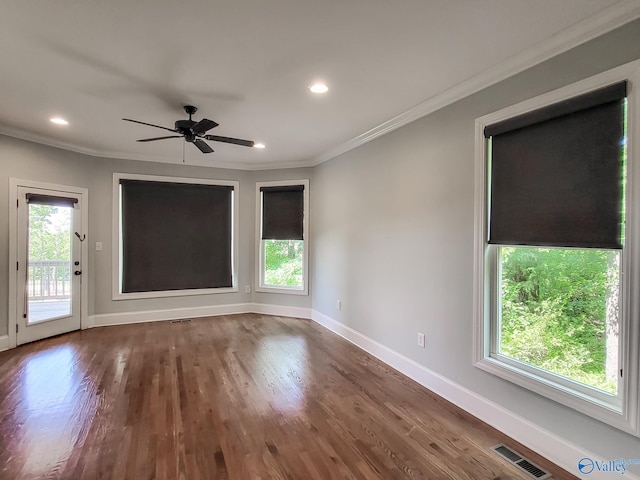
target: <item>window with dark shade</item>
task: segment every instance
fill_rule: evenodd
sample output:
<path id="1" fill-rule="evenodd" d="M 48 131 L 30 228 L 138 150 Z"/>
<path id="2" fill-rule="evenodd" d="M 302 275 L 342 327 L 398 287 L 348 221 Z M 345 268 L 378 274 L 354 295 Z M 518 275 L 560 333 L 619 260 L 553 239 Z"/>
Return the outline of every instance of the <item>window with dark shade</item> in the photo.
<path id="1" fill-rule="evenodd" d="M 638 318 L 636 296 L 640 267 L 636 245 L 640 211 L 630 194 L 637 190 L 639 178 L 633 168 L 637 126 L 633 122 L 640 103 L 634 85 L 640 85 L 640 62 L 611 70 L 486 115 L 476 120 L 476 212 L 474 304 L 474 366 L 620 429 L 640 432 L 640 423 L 631 418 L 637 408 L 638 377 L 636 357 L 639 333 L 632 327 Z"/>
<path id="2" fill-rule="evenodd" d="M 307 234 L 308 222 L 308 206 L 309 184 L 308 180 L 257 182 L 256 187 L 257 240 L 258 244 L 257 257 L 256 291 L 302 295 L 308 294 L 308 238 Z"/>
<path id="3" fill-rule="evenodd" d="M 233 222 L 233 186 L 217 185 L 120 179 L 121 195 L 122 293 L 221 288 L 233 286 L 232 236 Z"/>

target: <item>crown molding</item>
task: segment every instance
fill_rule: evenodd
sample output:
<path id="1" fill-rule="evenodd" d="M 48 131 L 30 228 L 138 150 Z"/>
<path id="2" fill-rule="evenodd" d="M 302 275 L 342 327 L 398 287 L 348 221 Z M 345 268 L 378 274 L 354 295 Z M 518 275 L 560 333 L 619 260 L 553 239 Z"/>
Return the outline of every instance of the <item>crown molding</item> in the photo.
<path id="1" fill-rule="evenodd" d="M 31 142 L 78 153 L 90 156 L 104 156 L 98 150 L 86 148 L 67 142 L 63 142 L 46 136 L 36 134 L 19 129 L 17 129 L 5 126 L 0 126 L 0 134 L 3 135 Z"/>
<path id="2" fill-rule="evenodd" d="M 277 169 L 308 167 L 315 166 L 312 161 L 277 162 L 277 163 L 272 162 L 265 164 L 211 160 L 206 165 L 199 163 L 182 162 L 181 158 L 160 157 L 156 155 L 142 154 L 135 154 L 113 151 L 92 149 L 83 147 L 70 143 L 60 141 L 50 137 L 35 134 L 18 129 L 14 129 L 6 126 L 0 126 L 0 134 L 9 137 L 85 155 L 98 158 L 103 158 L 151 162 L 173 164 L 181 164 L 190 166 L 215 168 L 248 171 L 253 171 Z"/>
<path id="3" fill-rule="evenodd" d="M 350 140 L 327 151 L 312 159 L 312 167 L 325 162 L 438 110 L 512 76 L 624 25 L 640 17 L 640 2 L 622 0 L 613 6 L 566 29 L 531 48 L 520 53 L 499 65 L 491 68 L 443 92 L 432 97 L 404 112 Z"/>

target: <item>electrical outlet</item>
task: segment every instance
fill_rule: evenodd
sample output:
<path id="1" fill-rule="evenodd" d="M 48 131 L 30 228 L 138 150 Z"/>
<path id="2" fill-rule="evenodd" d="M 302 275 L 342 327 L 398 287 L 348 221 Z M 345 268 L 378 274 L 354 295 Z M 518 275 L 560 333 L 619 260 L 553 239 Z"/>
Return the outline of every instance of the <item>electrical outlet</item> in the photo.
<path id="1" fill-rule="evenodd" d="M 251 287 L 248 285 L 246 285 L 245 288 L 245 293 L 251 293 Z"/>
<path id="2" fill-rule="evenodd" d="M 342 307 L 341 300 L 339 299 L 337 299 L 336 304 L 336 310 L 341 310 L 341 305 Z"/>
<path id="3" fill-rule="evenodd" d="M 423 333 L 418 333 L 418 346 L 422 348 L 425 348 L 425 334 Z"/>

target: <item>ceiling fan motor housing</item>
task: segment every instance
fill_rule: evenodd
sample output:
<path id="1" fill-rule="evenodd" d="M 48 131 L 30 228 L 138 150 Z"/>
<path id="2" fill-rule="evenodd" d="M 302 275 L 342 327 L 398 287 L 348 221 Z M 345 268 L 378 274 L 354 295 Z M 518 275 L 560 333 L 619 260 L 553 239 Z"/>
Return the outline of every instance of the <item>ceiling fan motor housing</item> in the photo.
<path id="1" fill-rule="evenodd" d="M 189 120 L 177 120 L 175 123 L 175 129 L 185 136 L 185 141 L 193 143 L 196 137 L 192 130 L 192 128 L 197 122 L 191 119 L 191 116 L 196 113 L 197 107 L 189 105 L 185 105 L 183 108 L 189 116 Z"/>
<path id="2" fill-rule="evenodd" d="M 177 120 L 175 123 L 175 130 L 179 131 L 182 134 L 187 135 L 192 133 L 192 127 L 198 122 L 191 120 Z"/>

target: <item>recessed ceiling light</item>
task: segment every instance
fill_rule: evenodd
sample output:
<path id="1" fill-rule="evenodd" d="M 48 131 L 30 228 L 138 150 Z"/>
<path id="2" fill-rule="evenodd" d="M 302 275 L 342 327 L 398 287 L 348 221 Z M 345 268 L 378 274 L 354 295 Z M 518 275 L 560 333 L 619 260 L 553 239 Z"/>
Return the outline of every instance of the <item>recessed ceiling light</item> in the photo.
<path id="1" fill-rule="evenodd" d="M 310 86 L 309 85 L 309 89 L 312 93 L 323 94 L 321 93 L 326 93 L 328 91 L 328 87 L 326 84 L 322 83 L 316 83 Z"/>
<path id="2" fill-rule="evenodd" d="M 55 124 L 58 125 L 65 126 L 69 124 L 69 122 L 62 118 L 58 117 L 52 117 L 54 118 L 50 118 L 50 121 Z"/>
<path id="3" fill-rule="evenodd" d="M 266 148 L 266 145 L 262 143 L 255 143 L 253 147 L 258 149 L 262 149 Z"/>

